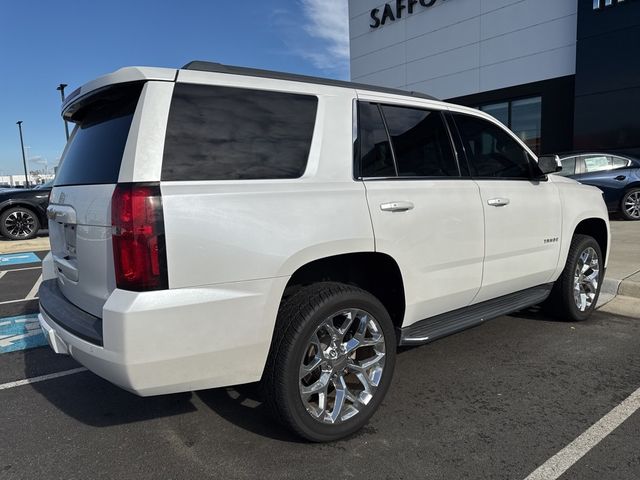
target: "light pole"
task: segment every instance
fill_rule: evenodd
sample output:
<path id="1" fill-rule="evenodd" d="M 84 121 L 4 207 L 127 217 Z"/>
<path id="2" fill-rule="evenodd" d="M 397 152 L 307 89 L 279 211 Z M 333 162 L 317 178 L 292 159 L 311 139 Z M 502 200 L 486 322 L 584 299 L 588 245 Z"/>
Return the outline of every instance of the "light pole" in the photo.
<path id="1" fill-rule="evenodd" d="M 23 138 L 22 130 L 21 126 L 23 122 L 24 121 L 20 121 L 16 122 L 19 128 L 19 130 L 21 146 L 23 161 L 24 170 L 25 178 L 25 188 L 29 188 L 29 181 L 28 177 L 27 168 Z"/>
<path id="2" fill-rule="evenodd" d="M 64 90 L 67 85 L 62 83 L 56 88 L 60 91 L 62 103 L 64 103 L 65 99 Z M 65 131 L 67 142 L 69 138 L 69 133 L 67 121 L 65 119 L 64 121 Z"/>

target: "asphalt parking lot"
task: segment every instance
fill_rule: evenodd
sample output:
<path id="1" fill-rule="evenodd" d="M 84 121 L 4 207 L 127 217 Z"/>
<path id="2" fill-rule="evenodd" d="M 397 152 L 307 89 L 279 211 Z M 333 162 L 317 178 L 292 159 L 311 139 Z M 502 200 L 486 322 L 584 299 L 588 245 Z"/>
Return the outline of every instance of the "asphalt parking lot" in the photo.
<path id="1" fill-rule="evenodd" d="M 534 310 L 504 317 L 425 346 L 400 351 L 394 381 L 387 398 L 368 426 L 353 438 L 331 444 L 319 445 L 302 442 L 285 432 L 266 415 L 253 385 L 142 399 L 121 390 L 89 372 L 71 370 L 80 367 L 72 359 L 54 355 L 46 346 L 0 355 L 0 438 L 4 439 L 0 455 L 0 477 L 6 479 L 67 478 L 318 478 L 327 476 L 343 478 L 524 479 L 607 414 L 640 387 L 640 321 L 598 312 L 588 322 L 572 324 L 549 320 Z M 639 410 L 568 468 L 561 479 L 640 479 L 640 414 Z M 26 385 L 11 382 L 70 370 L 74 373 Z"/>

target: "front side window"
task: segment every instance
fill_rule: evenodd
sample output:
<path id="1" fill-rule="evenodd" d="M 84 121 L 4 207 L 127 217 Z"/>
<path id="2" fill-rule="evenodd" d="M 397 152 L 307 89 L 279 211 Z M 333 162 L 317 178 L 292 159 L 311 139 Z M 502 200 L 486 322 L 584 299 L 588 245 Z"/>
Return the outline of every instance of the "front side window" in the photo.
<path id="1" fill-rule="evenodd" d="M 318 101 L 316 96 L 257 90 L 179 83 L 175 87 L 168 121 L 162 170 L 162 180 L 217 180 L 298 178 L 303 175 L 306 167 L 314 129 Z"/>
<path id="2" fill-rule="evenodd" d="M 576 170 L 576 157 L 569 157 L 561 161 L 562 166 L 562 170 L 559 172 L 556 174 L 562 176 L 567 176 L 574 175 Z"/>
<path id="3" fill-rule="evenodd" d="M 539 155 L 541 147 L 542 105 L 542 97 L 533 97 L 480 106 L 479 109 L 491 115 L 502 123 L 515 133 L 530 149 Z"/>
<path id="4" fill-rule="evenodd" d="M 440 112 L 414 108 L 383 105 L 382 110 L 391 138 L 391 142 L 397 165 L 398 175 L 402 177 L 447 177 L 460 175 L 457 163 L 452 148 L 448 132 Z"/>
<path id="5" fill-rule="evenodd" d="M 483 178 L 530 179 L 532 172 L 532 160 L 524 148 L 506 131 L 489 121 L 469 115 L 459 114 L 453 114 L 460 133 L 473 176 Z"/>

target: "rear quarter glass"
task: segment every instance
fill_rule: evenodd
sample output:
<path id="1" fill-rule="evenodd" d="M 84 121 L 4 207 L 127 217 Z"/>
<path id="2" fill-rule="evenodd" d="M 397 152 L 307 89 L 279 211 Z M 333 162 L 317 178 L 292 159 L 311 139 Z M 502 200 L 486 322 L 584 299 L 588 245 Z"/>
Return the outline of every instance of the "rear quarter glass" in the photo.
<path id="1" fill-rule="evenodd" d="M 81 100 L 82 104 L 73 114 L 70 120 L 76 124 L 63 155 L 55 181 L 55 186 L 99 184 L 117 184 L 123 155 L 134 113 L 142 90 L 143 82 L 113 85 L 97 92 L 85 100 Z"/>
<path id="2" fill-rule="evenodd" d="M 314 129 L 318 100 L 315 96 L 289 93 L 195 84 L 176 84 L 170 110 L 165 143 L 162 173 L 162 181 L 269 179 L 298 178 L 303 175 L 306 167 Z"/>

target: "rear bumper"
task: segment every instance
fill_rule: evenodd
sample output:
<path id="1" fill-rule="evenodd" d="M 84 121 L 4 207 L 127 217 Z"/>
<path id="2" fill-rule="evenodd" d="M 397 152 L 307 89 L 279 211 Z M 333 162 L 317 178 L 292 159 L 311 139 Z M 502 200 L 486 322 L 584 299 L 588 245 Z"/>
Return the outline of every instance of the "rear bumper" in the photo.
<path id="1" fill-rule="evenodd" d="M 61 324 L 77 324 L 81 319 L 70 319 L 73 309 L 64 309 L 65 297 L 41 306 L 39 317 L 40 325 L 55 353 L 69 354 L 94 373 L 127 390 L 142 396 L 181 392 L 253 382 L 260 379 L 269 349 L 280 297 L 288 279 L 284 277 L 215 286 L 139 293 L 115 289 L 103 307 L 102 329 L 103 345 L 99 345 L 79 336 Z M 59 324 L 56 318 L 64 318 Z"/>

